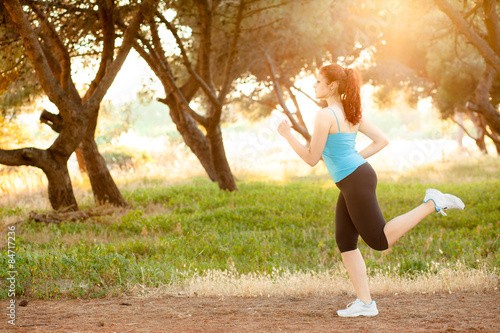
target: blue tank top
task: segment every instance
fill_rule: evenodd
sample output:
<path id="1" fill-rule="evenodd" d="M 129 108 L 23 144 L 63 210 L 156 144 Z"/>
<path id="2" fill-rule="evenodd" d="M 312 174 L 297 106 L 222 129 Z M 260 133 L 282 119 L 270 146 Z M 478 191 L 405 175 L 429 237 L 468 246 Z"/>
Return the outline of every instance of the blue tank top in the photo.
<path id="1" fill-rule="evenodd" d="M 330 108 L 334 114 L 338 124 L 339 133 L 329 134 L 326 143 L 322 156 L 328 171 L 336 184 L 337 183 L 352 173 L 361 165 L 367 162 L 355 149 L 355 141 L 357 133 L 342 133 L 340 130 L 339 122 L 334 110 Z"/>

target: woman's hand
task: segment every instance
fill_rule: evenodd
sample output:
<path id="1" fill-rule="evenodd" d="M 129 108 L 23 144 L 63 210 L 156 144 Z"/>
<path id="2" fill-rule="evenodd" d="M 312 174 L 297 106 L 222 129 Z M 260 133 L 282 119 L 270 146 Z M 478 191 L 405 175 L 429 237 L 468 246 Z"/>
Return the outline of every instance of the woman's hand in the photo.
<path id="1" fill-rule="evenodd" d="M 279 125 L 277 129 L 278 133 L 284 137 L 285 137 L 291 133 L 291 127 L 289 123 L 285 118 Z"/>
<path id="2" fill-rule="evenodd" d="M 318 112 L 315 120 L 314 133 L 312 136 L 310 145 L 306 146 L 297 140 L 291 132 L 291 125 L 287 119 L 283 120 L 279 125 L 277 129 L 280 135 L 282 135 L 288 142 L 292 148 L 299 156 L 302 159 L 311 166 L 315 166 L 321 158 L 322 153 L 324 149 L 327 140 L 329 128 L 333 120 L 334 115 L 329 109 L 323 109 Z"/>

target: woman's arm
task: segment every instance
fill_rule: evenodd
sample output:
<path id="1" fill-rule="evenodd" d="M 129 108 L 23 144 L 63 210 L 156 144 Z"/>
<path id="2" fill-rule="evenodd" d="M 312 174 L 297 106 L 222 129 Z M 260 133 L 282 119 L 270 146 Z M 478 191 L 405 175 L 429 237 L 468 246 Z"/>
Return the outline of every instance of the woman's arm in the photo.
<path id="1" fill-rule="evenodd" d="M 307 163 L 312 166 L 316 165 L 320 159 L 326 143 L 331 122 L 330 115 L 332 113 L 325 109 L 319 111 L 315 120 L 314 131 L 309 148 L 302 144 L 292 135 L 289 123 L 285 120 L 282 121 L 278 127 L 278 131 L 288 142 L 294 151 Z"/>
<path id="2" fill-rule="evenodd" d="M 365 159 L 375 154 L 389 144 L 388 140 L 384 133 L 377 127 L 363 117 L 360 122 L 359 131 L 364 134 L 373 141 L 371 144 L 358 153 Z"/>

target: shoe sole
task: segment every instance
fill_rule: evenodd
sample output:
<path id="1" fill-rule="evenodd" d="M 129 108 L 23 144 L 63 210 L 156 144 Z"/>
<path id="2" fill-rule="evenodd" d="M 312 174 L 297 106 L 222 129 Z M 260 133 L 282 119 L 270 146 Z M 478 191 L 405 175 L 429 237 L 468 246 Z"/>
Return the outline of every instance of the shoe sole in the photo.
<path id="1" fill-rule="evenodd" d="M 376 312 L 378 313 L 362 314 L 353 314 L 343 315 L 338 313 L 336 314 L 340 317 L 352 317 L 350 318 L 355 317 L 364 316 L 369 317 L 376 316 L 380 313 Z"/>

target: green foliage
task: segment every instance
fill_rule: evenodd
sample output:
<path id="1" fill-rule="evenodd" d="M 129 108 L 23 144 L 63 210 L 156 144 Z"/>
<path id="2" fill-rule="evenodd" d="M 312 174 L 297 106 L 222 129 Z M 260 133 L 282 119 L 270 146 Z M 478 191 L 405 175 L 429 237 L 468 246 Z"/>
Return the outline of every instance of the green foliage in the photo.
<path id="1" fill-rule="evenodd" d="M 395 97 L 404 93 L 410 105 L 415 106 L 419 99 L 431 96 L 443 118 L 453 116 L 456 107 L 462 107 L 471 99 L 485 65 L 484 59 L 477 50 L 458 30 L 451 21 L 431 0 L 421 1 L 398 1 L 397 11 L 392 11 L 385 21 L 377 11 L 381 8 L 375 6 L 373 15 L 378 19 L 381 35 L 378 42 L 374 44 L 375 50 L 371 59 L 372 63 L 363 74 L 368 81 L 377 87 L 375 97 L 381 106 L 390 106 L 401 101 Z M 448 0 L 452 5 L 459 10 L 478 34 L 487 39 L 487 32 L 483 22 L 482 5 L 472 1 Z M 500 99 L 500 79 L 497 78 L 490 93 L 492 105 L 497 105 Z"/>
<path id="2" fill-rule="evenodd" d="M 463 105 L 471 99 L 480 77 L 484 69 L 484 62 L 475 48 L 467 43 L 467 41 L 462 38 L 457 39 L 449 36 L 435 43 L 427 55 L 428 61 L 427 66 L 428 74 L 432 81 L 437 83 L 437 89 L 434 98 L 439 108 L 444 116 L 448 116 L 453 115 L 455 106 Z"/>
<path id="3" fill-rule="evenodd" d="M 196 179 L 179 185 L 166 187 L 153 183 L 148 187 L 124 193 L 133 208 L 121 215 L 109 218 L 97 218 L 92 222 L 69 222 L 58 225 L 29 222 L 17 227 L 16 244 L 17 294 L 26 296 L 45 299 L 57 297 L 99 297 L 125 292 L 135 283 L 150 287 L 179 282 L 203 271 L 217 269 L 234 269 L 242 273 L 271 273 L 273 268 L 308 271 L 325 270 L 340 265 L 341 258 L 334 239 L 334 207 L 339 192 L 327 176 L 296 179 L 285 183 L 241 182 L 237 192 L 219 191 L 216 185 L 204 179 Z M 459 195 L 467 205 L 465 211 L 449 211 L 449 216 L 431 215 L 400 240 L 393 248 L 384 252 L 373 251 L 360 240 L 359 245 L 372 275 L 381 271 L 409 277 L 418 272 L 432 271 L 458 261 L 471 268 L 484 267 L 491 270 L 500 265 L 500 243 L 497 238 L 500 222 L 500 172 L 493 159 L 485 161 L 484 168 L 479 170 L 477 163 L 465 161 L 458 165 L 435 169 L 431 167 L 417 171 L 427 175 L 444 174 L 439 183 L 430 183 L 414 174 L 395 182 L 381 181 L 378 188 L 378 198 L 384 214 L 389 219 L 408 211 L 420 203 L 425 189 L 430 186 Z M 3 249 L 0 259 L 0 277 L 7 275 L 7 251 Z M 6 289 L 4 284 L 0 290 L 0 298 L 7 298 Z M 1 214 L 16 214 L 5 208 Z"/>

